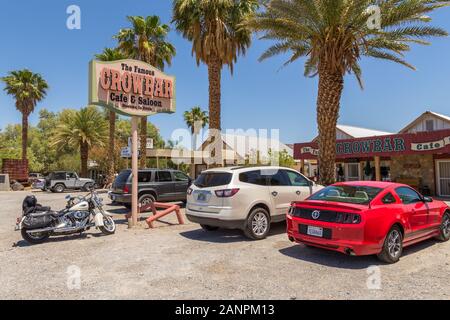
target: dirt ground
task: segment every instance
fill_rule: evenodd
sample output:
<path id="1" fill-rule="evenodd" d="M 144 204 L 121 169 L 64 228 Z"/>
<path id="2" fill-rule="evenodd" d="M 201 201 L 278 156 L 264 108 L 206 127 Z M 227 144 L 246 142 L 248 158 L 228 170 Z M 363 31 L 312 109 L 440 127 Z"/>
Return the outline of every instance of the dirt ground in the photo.
<path id="1" fill-rule="evenodd" d="M 124 216 L 125 210 L 121 207 L 107 205 L 107 210 L 113 213 L 118 227 L 115 235 L 104 236 L 94 229 L 85 234 L 52 239 L 44 244 L 31 246 L 23 241 L 19 232 L 14 231 L 15 219 L 20 214 L 21 202 L 29 192 L 0 192 L 0 299 L 246 299 L 450 299 L 450 242 L 441 243 L 431 240 L 406 249 L 400 262 L 394 265 L 383 265 L 374 257 L 349 257 L 333 252 L 296 245 L 288 241 L 283 223 L 273 226 L 270 236 L 265 240 L 256 242 L 246 240 L 239 231 L 222 230 L 215 232 L 206 232 L 194 224 L 176 225 L 174 216 L 156 224 L 156 229 L 148 229 L 143 225 L 136 229 L 128 230 Z M 65 204 L 64 195 L 36 192 L 39 202 L 60 210 Z M 105 204 L 111 203 L 104 193 Z"/>

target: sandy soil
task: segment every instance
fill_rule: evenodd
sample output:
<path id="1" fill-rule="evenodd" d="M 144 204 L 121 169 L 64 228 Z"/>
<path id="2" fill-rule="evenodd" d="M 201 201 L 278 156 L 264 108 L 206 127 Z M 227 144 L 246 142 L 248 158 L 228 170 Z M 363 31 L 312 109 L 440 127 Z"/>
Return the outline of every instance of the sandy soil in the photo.
<path id="1" fill-rule="evenodd" d="M 158 222 L 155 229 L 147 229 L 144 224 L 140 228 L 128 230 L 122 207 L 106 206 L 113 214 L 119 228 L 114 236 L 104 236 L 94 229 L 85 234 L 52 239 L 45 244 L 30 246 L 22 240 L 19 232 L 14 232 L 15 219 L 20 213 L 21 203 L 27 192 L 0 192 L 0 299 L 7 299 L 185 299 L 430 299 L 450 299 L 450 243 L 441 243 L 431 240 L 406 249 L 400 262 L 394 265 L 383 265 L 374 257 L 349 257 L 340 254 L 293 244 L 286 239 L 284 224 L 274 225 L 270 236 L 265 240 L 257 242 L 246 240 L 239 231 L 222 230 L 215 232 L 205 232 L 196 224 L 176 225 L 174 216 Z M 37 196 L 40 203 L 59 209 L 65 205 L 64 195 L 38 192 Z M 374 273 L 379 272 L 381 289 L 367 289 Z M 80 282 L 74 281 L 77 270 L 80 271 Z M 103 195 L 106 204 L 111 202 Z"/>

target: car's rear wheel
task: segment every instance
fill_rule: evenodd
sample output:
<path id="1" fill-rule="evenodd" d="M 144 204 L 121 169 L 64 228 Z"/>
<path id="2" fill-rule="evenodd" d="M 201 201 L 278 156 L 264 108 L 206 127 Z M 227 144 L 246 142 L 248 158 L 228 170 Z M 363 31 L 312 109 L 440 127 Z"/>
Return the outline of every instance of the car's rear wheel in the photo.
<path id="1" fill-rule="evenodd" d="M 248 217 L 246 225 L 244 232 L 247 237 L 253 240 L 261 240 L 266 238 L 270 230 L 270 216 L 267 210 L 263 208 L 254 208 Z"/>
<path id="2" fill-rule="evenodd" d="M 388 233 L 385 239 L 384 245 L 382 250 L 380 254 L 378 254 L 378 258 L 382 261 L 391 264 L 398 262 L 402 254 L 403 250 L 403 236 L 401 231 L 398 226 L 394 226 Z"/>
<path id="3" fill-rule="evenodd" d="M 143 194 L 139 199 L 139 203 L 141 206 L 142 207 L 147 206 L 155 202 L 155 197 L 151 194 Z"/>
<path id="4" fill-rule="evenodd" d="M 21 229 L 21 234 L 24 240 L 31 244 L 39 244 L 47 240 L 48 239 L 50 235 L 47 233 L 29 233 L 28 234 L 27 229 Z"/>
<path id="5" fill-rule="evenodd" d="M 218 227 L 207 225 L 202 224 L 200 225 L 203 230 L 208 231 L 215 231 L 219 229 L 219 227 Z"/>
<path id="6" fill-rule="evenodd" d="M 445 242 L 450 240 L 450 213 L 448 212 L 446 212 L 443 217 L 442 222 L 440 228 L 440 233 L 438 237 L 436 238 L 440 241 L 441 241 Z"/>
<path id="7" fill-rule="evenodd" d="M 57 184 L 53 187 L 53 191 L 57 193 L 61 193 L 64 192 L 65 188 L 66 187 L 62 184 Z"/>

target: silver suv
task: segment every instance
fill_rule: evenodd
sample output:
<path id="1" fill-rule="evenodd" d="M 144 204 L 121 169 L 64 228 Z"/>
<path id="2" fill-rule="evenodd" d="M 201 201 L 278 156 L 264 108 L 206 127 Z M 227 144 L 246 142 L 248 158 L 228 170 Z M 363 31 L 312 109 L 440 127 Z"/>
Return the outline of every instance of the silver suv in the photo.
<path id="1" fill-rule="evenodd" d="M 304 200 L 312 194 L 323 188 L 293 169 L 278 167 L 231 167 L 206 170 L 196 179 L 188 190 L 186 210 L 186 216 L 191 222 L 198 223 L 207 231 L 212 231 L 221 228 L 242 229 L 247 237 L 257 240 L 265 238 L 269 232 L 271 223 L 284 221 L 290 206 L 291 202 Z"/>
<path id="2" fill-rule="evenodd" d="M 49 190 L 53 192 L 60 193 L 64 192 L 66 189 L 77 190 L 89 190 L 90 188 L 95 186 L 95 181 L 91 179 L 85 178 L 80 178 L 75 172 L 67 171 L 59 171 L 50 173 L 45 179 L 45 184 L 42 190 Z"/>

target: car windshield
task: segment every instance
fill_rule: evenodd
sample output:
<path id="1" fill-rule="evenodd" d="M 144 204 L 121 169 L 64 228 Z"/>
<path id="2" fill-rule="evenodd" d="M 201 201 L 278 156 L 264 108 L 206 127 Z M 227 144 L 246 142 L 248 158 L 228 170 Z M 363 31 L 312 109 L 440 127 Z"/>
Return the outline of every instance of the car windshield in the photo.
<path id="1" fill-rule="evenodd" d="M 232 174 L 230 173 L 208 172 L 207 173 L 203 173 L 195 180 L 194 185 L 200 188 L 214 187 L 227 185 L 231 182 Z"/>
<path id="2" fill-rule="evenodd" d="M 318 192 L 310 197 L 309 200 L 314 200 L 347 203 L 367 205 L 383 190 L 380 188 L 364 186 L 344 185 L 340 185 L 338 186 L 330 186 L 323 189 Z"/>

